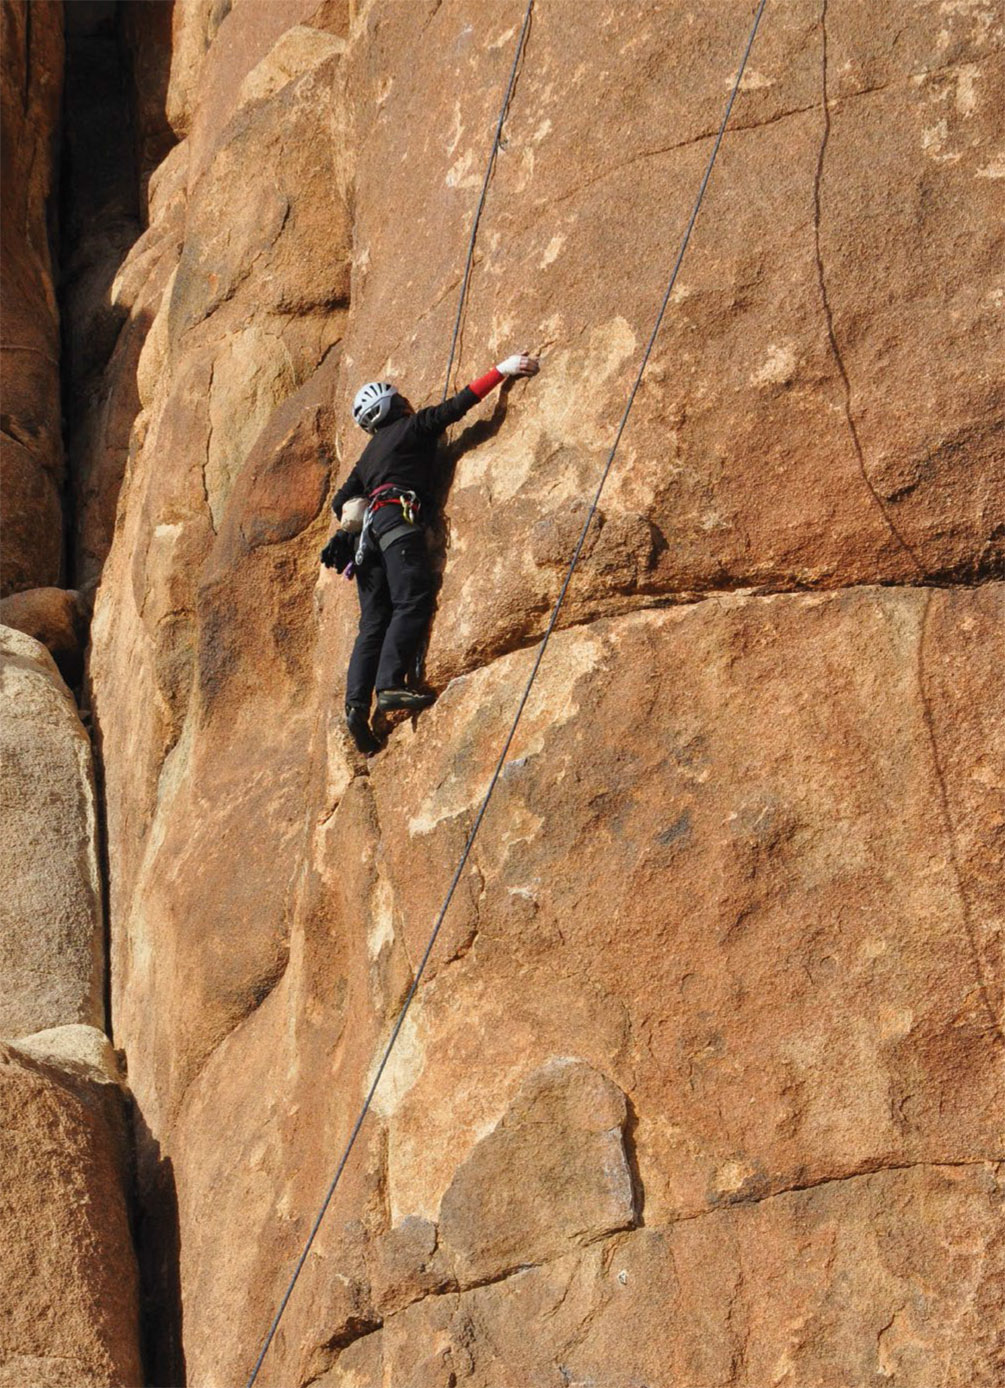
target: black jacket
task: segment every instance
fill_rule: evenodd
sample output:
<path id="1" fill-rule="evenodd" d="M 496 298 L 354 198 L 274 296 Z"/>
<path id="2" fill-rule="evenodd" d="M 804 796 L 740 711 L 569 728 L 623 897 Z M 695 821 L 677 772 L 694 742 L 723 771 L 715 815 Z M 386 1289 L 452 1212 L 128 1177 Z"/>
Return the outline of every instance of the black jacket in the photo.
<path id="1" fill-rule="evenodd" d="M 340 518 L 343 504 L 353 497 L 369 495 L 379 486 L 388 483 L 417 492 L 421 502 L 426 502 L 425 492 L 430 483 L 438 438 L 448 426 L 456 422 L 478 402 L 479 397 L 467 386 L 440 405 L 423 408 L 415 413 L 394 418 L 379 426 L 345 481 L 335 494 L 331 504 L 335 515 Z"/>

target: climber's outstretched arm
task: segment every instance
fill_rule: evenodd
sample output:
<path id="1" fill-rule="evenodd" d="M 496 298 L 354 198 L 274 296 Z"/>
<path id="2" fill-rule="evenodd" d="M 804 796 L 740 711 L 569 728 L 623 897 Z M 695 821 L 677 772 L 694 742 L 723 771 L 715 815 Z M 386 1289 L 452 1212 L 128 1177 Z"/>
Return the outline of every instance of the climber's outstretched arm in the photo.
<path id="1" fill-rule="evenodd" d="M 419 410 L 415 416 L 415 428 L 417 433 L 429 436 L 435 436 L 457 421 L 507 377 L 531 376 L 539 371 L 538 359 L 526 354 L 513 354 L 465 387 L 458 393 L 441 404 Z"/>

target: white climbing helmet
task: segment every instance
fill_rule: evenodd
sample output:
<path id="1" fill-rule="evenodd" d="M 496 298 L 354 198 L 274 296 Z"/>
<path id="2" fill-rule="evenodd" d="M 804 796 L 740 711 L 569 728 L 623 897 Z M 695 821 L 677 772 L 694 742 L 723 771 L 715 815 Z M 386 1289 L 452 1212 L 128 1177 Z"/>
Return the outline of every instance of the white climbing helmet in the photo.
<path id="1" fill-rule="evenodd" d="M 389 414 L 392 400 L 397 393 L 396 389 L 392 384 L 385 382 L 369 382 L 361 387 L 354 398 L 352 409 L 354 421 L 366 431 L 372 433 L 375 429 Z"/>

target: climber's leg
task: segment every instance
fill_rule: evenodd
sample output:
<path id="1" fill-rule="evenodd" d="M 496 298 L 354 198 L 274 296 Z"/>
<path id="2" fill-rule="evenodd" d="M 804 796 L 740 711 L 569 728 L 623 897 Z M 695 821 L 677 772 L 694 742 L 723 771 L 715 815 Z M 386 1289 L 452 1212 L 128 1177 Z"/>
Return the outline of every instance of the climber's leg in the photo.
<path id="1" fill-rule="evenodd" d="M 425 635 L 432 607 L 433 584 L 423 531 L 417 528 L 415 532 L 395 542 L 383 554 L 392 613 L 382 644 L 376 678 L 380 707 L 421 707 L 432 701 L 432 697 L 410 690 L 413 697 L 406 702 L 393 703 L 379 697 L 382 691 L 403 691 L 407 672 L 411 670 Z"/>
<path id="2" fill-rule="evenodd" d="M 346 691 L 347 702 L 363 705 L 369 711 L 381 651 L 392 615 L 392 604 L 386 576 L 380 556 L 372 554 L 355 574 L 360 607 L 359 629 L 349 664 Z"/>

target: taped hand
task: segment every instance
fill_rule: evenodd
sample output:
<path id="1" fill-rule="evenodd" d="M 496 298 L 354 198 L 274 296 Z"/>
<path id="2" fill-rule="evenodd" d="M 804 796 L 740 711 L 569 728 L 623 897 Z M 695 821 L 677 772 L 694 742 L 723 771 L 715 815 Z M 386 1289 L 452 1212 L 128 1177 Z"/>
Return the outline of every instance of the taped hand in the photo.
<path id="1" fill-rule="evenodd" d="M 514 377 L 519 376 L 530 376 L 536 374 L 539 369 L 539 363 L 537 358 L 524 354 L 513 354 L 498 364 L 497 369 L 502 375 Z"/>

